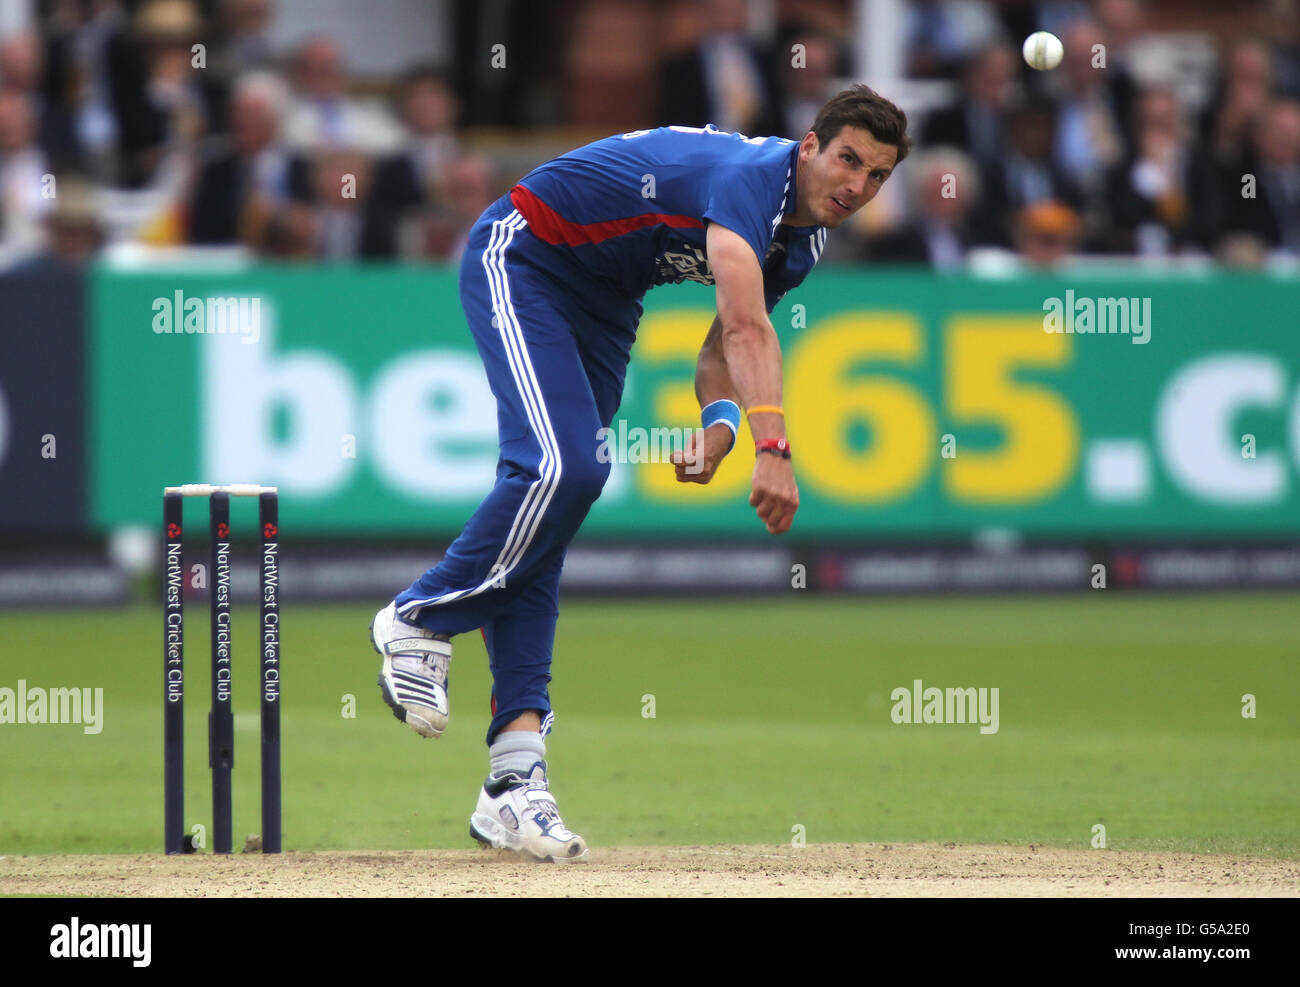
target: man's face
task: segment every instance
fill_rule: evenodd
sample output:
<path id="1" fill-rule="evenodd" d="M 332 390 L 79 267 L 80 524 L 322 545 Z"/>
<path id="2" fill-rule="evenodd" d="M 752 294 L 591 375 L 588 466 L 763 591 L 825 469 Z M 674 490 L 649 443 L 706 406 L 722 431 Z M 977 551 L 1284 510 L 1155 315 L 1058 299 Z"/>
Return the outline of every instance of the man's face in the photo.
<path id="1" fill-rule="evenodd" d="M 825 149 L 820 148 L 817 137 L 811 132 L 804 137 L 799 152 L 801 167 L 798 177 L 798 214 L 810 224 L 834 228 L 874 198 L 894 168 L 898 152 L 895 146 L 879 142 L 867 130 L 846 125 Z"/>
<path id="2" fill-rule="evenodd" d="M 967 79 L 966 85 L 973 99 L 995 109 L 1000 109 L 1008 102 L 1015 78 L 1016 66 L 1013 54 L 1007 49 L 998 47 L 986 50 L 978 58 Z"/>
<path id="3" fill-rule="evenodd" d="M 33 125 L 32 116 L 25 97 L 15 92 L 0 93 L 0 151 L 7 152 L 21 151 L 31 143 L 33 135 Z"/>
<path id="4" fill-rule="evenodd" d="M 835 73 L 835 49 L 827 39 L 816 34 L 802 35 L 798 40 L 804 45 L 805 60 L 801 68 L 792 67 L 787 71 L 786 80 L 788 88 L 796 97 L 821 103 L 825 102 Z"/>
<path id="5" fill-rule="evenodd" d="M 340 52 L 332 42 L 323 39 L 306 42 L 299 52 L 297 66 L 297 80 L 299 89 L 310 97 L 320 99 L 336 97 L 342 93 L 344 82 Z"/>
<path id="6" fill-rule="evenodd" d="M 1045 161 L 1051 154 L 1055 122 L 1054 118 L 1051 114 L 1033 109 L 1025 109 L 1012 117 L 1009 128 L 1009 133 L 1012 149 L 1035 161 Z"/>
<path id="7" fill-rule="evenodd" d="M 232 142 L 239 154 L 250 155 L 259 153 L 274 142 L 277 126 L 275 111 L 264 99 L 250 93 L 246 93 L 236 97 L 232 105 L 230 126 Z"/>
<path id="8" fill-rule="evenodd" d="M 970 205 L 970 195 L 953 195 L 954 188 L 969 188 L 965 166 L 951 159 L 940 158 L 931 160 L 916 178 L 919 209 L 923 215 L 938 223 L 951 226 L 957 224 L 967 212 Z"/>
<path id="9" fill-rule="evenodd" d="M 1300 103 L 1292 101 L 1279 101 L 1265 110 L 1256 129 L 1256 147 L 1260 157 L 1267 164 L 1275 168 L 1290 168 L 1300 163 Z"/>
<path id="10" fill-rule="evenodd" d="M 440 134 L 451 129 L 455 121 L 456 111 L 455 97 L 443 83 L 430 80 L 421 80 L 411 84 L 404 97 L 402 111 L 403 120 L 411 130 L 422 136 Z"/>

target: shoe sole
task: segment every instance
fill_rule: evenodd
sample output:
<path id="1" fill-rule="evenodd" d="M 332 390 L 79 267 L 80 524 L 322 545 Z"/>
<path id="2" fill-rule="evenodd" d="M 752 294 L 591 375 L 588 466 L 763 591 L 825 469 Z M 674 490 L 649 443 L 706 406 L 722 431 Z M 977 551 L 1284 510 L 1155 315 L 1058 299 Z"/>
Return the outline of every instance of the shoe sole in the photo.
<path id="1" fill-rule="evenodd" d="M 482 847 L 507 850 L 541 863 L 567 864 L 583 861 L 588 857 L 589 848 L 582 844 L 580 853 L 569 856 L 559 856 L 553 855 L 541 856 L 526 846 L 511 832 L 488 816 L 476 812 L 471 816 L 469 830 L 470 834 Z"/>
<path id="2" fill-rule="evenodd" d="M 412 714 L 398 699 L 391 684 L 382 670 L 377 680 L 384 702 L 389 706 L 395 717 L 425 739 L 437 739 L 446 730 L 438 730 L 427 720 L 417 714 Z M 370 638 L 373 650 L 387 663 L 388 659 L 383 653 L 375 641 L 374 630 L 375 617 L 370 624 Z M 421 729 L 416 723 L 422 724 L 425 729 Z"/>

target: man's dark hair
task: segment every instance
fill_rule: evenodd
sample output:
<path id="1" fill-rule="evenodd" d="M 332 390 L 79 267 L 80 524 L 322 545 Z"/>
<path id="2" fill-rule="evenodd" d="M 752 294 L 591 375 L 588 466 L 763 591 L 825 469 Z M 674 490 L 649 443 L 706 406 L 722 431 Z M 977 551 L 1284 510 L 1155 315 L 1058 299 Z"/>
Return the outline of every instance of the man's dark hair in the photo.
<path id="1" fill-rule="evenodd" d="M 414 86 L 428 82 L 444 86 L 454 94 L 455 92 L 450 73 L 440 67 L 430 64 L 417 64 L 407 69 L 397 80 L 393 92 L 393 102 L 400 111 L 400 105 L 408 93 Z"/>
<path id="2" fill-rule="evenodd" d="M 398 88 L 403 90 L 418 83 L 431 82 L 452 88 L 450 72 L 436 65 L 429 63 L 421 63 L 410 67 L 401 75 L 398 81 Z"/>
<path id="3" fill-rule="evenodd" d="M 909 152 L 912 142 L 907 132 L 907 119 L 905 113 L 894 104 L 864 84 L 858 84 L 842 91 L 830 100 L 820 109 L 811 129 L 818 139 L 820 153 L 824 151 L 845 126 L 857 127 L 865 130 L 880 143 L 894 146 L 897 150 L 896 164 L 901 163 Z"/>
<path id="4" fill-rule="evenodd" d="M 398 77 L 390 92 L 389 103 L 391 113 L 403 120 L 403 106 L 412 89 L 417 85 L 428 83 L 443 86 L 458 100 L 458 96 L 450 72 L 430 63 L 422 63 L 411 66 Z"/>

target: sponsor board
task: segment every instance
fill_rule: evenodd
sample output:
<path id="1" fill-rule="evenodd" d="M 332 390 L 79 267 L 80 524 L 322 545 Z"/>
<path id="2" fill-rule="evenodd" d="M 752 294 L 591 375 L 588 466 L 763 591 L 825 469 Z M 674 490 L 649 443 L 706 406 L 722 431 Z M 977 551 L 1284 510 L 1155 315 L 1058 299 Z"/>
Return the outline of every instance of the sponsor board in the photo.
<path id="1" fill-rule="evenodd" d="M 902 271 L 828 269 L 785 298 L 772 315 L 784 350 L 785 401 L 801 496 L 799 536 L 961 537 L 1000 527 L 1040 538 L 1270 536 L 1300 534 L 1300 337 L 1292 331 L 1300 290 L 1294 280 L 1242 275 L 1095 278 L 1082 286 L 1045 276 L 989 281 Z M 495 405 L 463 319 L 452 272 L 396 268 L 321 270 L 264 269 L 220 275 L 99 271 L 95 276 L 91 348 L 93 520 L 98 527 L 154 522 L 158 488 L 176 476 L 275 483 L 296 531 L 304 535 L 419 532 L 453 536 L 493 481 L 497 463 Z M 633 538 L 667 530 L 678 536 L 764 537 L 746 501 L 753 460 L 745 432 L 708 487 L 677 483 L 670 464 L 618 461 L 584 531 Z M 650 292 L 614 429 L 692 428 L 699 422 L 692 380 L 695 356 L 712 317 L 710 288 L 687 285 Z M 1132 335 L 1044 331 L 1044 301 L 1067 293 L 1140 300 L 1145 345 L 1132 345 Z M 243 299 L 260 314 L 256 331 L 155 333 L 153 303 L 178 295 L 197 308 L 211 299 Z"/>

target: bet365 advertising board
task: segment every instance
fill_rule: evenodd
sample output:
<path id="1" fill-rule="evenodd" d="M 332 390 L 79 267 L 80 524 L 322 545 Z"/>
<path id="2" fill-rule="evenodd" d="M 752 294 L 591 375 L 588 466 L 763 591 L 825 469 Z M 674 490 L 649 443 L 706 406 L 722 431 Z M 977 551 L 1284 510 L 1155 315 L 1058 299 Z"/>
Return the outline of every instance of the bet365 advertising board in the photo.
<path id="1" fill-rule="evenodd" d="M 784 398 L 801 500 L 795 531 L 805 536 L 948 537 L 993 528 L 1049 537 L 1245 537 L 1300 534 L 1300 281 L 1257 275 L 1180 277 L 1045 275 L 988 280 L 881 268 L 825 269 L 784 298 L 772 317 L 784 350 Z M 160 490 L 167 483 L 251 481 L 280 486 L 284 519 L 298 534 L 455 533 L 494 479 L 497 458 L 495 405 L 461 312 L 453 270 L 419 268 L 259 269 L 227 273 L 95 272 L 89 350 L 92 518 L 97 527 L 157 522 Z M 649 292 L 621 408 L 609 433 L 592 436 L 593 454 L 612 459 L 611 479 L 584 530 L 618 536 L 765 537 L 746 501 L 753 458 L 747 433 L 709 486 L 677 483 L 666 457 L 699 416 L 693 392 L 694 359 L 712 318 L 713 289 L 685 284 Z"/>

